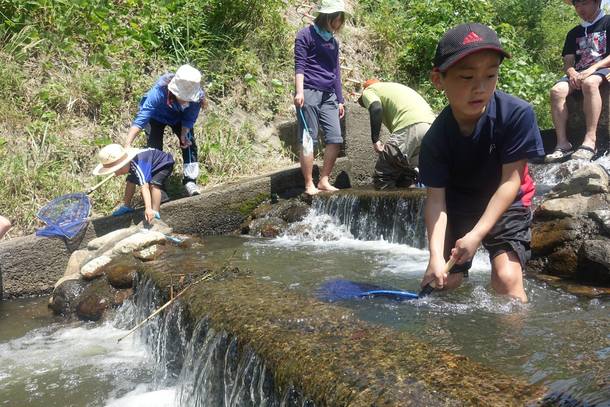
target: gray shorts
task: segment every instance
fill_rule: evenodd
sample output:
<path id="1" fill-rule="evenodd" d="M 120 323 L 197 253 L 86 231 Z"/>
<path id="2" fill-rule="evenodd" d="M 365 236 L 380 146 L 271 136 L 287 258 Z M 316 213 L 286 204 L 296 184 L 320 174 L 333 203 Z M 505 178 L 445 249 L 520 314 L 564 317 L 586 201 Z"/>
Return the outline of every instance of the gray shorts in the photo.
<path id="1" fill-rule="evenodd" d="M 337 98 L 334 92 L 326 92 L 310 89 L 304 89 L 304 105 L 302 109 L 307 125 L 314 143 L 317 143 L 318 139 L 317 135 L 320 126 L 323 132 L 325 144 L 342 144 L 343 140 L 341 130 Z M 297 111 L 298 127 L 298 139 L 300 144 L 302 142 L 303 126 L 302 120 Z"/>

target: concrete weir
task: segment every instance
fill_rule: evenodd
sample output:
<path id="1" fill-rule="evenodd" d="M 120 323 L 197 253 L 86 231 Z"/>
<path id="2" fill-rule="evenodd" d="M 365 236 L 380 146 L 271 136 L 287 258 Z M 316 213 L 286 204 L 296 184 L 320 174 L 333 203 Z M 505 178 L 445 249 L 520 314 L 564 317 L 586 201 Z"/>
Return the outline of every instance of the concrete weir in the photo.
<path id="1" fill-rule="evenodd" d="M 276 390 L 280 393 L 291 387 L 318 406 L 515 406 L 534 405 L 541 396 L 543 389 L 485 367 L 467 358 L 435 348 L 408 334 L 359 320 L 350 310 L 290 291 L 279 285 L 260 280 L 233 270 L 211 280 L 200 283 L 180 299 L 194 325 L 205 318 L 216 331 L 223 331 L 236 338 L 240 347 L 249 347 L 263 360 L 272 373 Z M 168 274 L 156 268 L 144 268 L 143 273 L 159 287 L 167 287 L 169 280 Z"/>

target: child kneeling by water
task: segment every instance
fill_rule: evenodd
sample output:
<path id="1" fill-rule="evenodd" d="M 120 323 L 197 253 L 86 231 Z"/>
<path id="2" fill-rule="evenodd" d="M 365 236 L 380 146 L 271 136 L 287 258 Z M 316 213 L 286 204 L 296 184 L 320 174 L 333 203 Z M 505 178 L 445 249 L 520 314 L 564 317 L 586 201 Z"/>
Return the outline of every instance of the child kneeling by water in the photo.
<path id="1" fill-rule="evenodd" d="M 155 217 L 159 218 L 161 199 L 161 193 L 165 179 L 173 172 L 174 160 L 171 154 L 153 148 L 145 149 L 125 148 L 118 144 L 110 144 L 101 149 L 98 156 L 100 162 L 93 171 L 93 175 L 103 175 L 113 173 L 118 176 L 127 174 L 124 203 L 120 208 L 113 212 L 113 217 L 134 211 L 131 207 L 131 198 L 136 185 L 141 186 L 141 192 L 145 207 L 145 219 L 150 223 Z"/>
<path id="2" fill-rule="evenodd" d="M 471 266 L 473 256 L 481 243 L 488 250 L 492 266 L 491 284 L 495 291 L 526 302 L 527 298 L 523 285 L 522 271 L 530 253 L 531 229 L 531 200 L 535 192 L 535 186 L 528 172 L 527 159 L 545 155 L 534 112 L 530 104 L 518 98 L 496 90 L 499 67 L 504 57 L 511 57 L 502 47 L 496 33 L 487 26 L 474 23 L 460 25 L 445 33 L 437 47 L 431 79 L 435 87 L 445 93 L 449 104 L 434 121 L 422 141 L 419 163 L 421 181 L 427 188 L 425 219 L 429 242 L 430 259 L 422 283 L 422 287 L 434 282 L 437 288 L 453 288 L 459 285 Z M 457 263 L 449 275 L 445 275 L 445 261 L 451 258 Z"/>

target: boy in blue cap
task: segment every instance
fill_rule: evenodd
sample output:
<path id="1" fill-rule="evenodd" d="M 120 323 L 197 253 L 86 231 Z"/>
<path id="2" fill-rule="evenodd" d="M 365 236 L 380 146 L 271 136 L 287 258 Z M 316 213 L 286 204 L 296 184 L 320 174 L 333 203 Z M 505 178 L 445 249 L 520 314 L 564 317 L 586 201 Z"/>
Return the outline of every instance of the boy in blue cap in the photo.
<path id="1" fill-rule="evenodd" d="M 535 186 L 528 172 L 527 159 L 545 155 L 533 108 L 526 101 L 496 90 L 499 67 L 503 59 L 511 57 L 502 47 L 496 33 L 484 24 L 461 24 L 445 33 L 437 47 L 431 79 L 435 87 L 445 93 L 449 104 L 436 119 L 422 141 L 419 164 L 421 180 L 427 188 L 425 219 L 429 242 L 430 259 L 422 283 L 423 287 L 431 283 L 440 289 L 457 287 L 467 275 L 474 255 L 481 243 L 489 251 L 492 267 L 491 284 L 495 291 L 518 299 L 523 302 L 528 301 L 523 286 L 522 271 L 530 254 L 531 226 L 531 199 L 535 192 Z M 445 274 L 445 262 L 451 257 L 456 263 L 449 275 Z"/>

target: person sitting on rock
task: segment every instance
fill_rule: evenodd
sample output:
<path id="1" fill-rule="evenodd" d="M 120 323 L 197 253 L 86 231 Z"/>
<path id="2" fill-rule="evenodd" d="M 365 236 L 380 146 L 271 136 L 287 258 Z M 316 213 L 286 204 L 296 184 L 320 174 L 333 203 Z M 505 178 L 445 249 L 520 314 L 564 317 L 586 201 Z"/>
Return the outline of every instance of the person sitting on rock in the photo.
<path id="1" fill-rule="evenodd" d="M 93 171 L 93 175 L 104 175 L 112 173 L 118 176 L 127 174 L 124 201 L 123 205 L 113 212 L 112 216 L 116 216 L 135 211 L 131 206 L 131 200 L 136 185 L 141 186 L 141 193 L 145 208 L 145 220 L 151 223 L 154 218 L 160 218 L 161 191 L 166 178 L 173 172 L 174 160 L 172 155 L 157 149 L 150 148 L 141 150 L 133 148 L 125 148 L 118 144 L 109 144 L 100 150 L 98 157 L 100 162 Z"/>
<path id="2" fill-rule="evenodd" d="M 496 90 L 500 65 L 504 57 L 511 57 L 502 47 L 495 31 L 480 23 L 461 24 L 444 34 L 437 46 L 431 78 L 435 88 L 444 92 L 449 104 L 437 117 L 422 140 L 419 163 L 421 182 L 428 188 L 424 212 L 430 257 L 421 287 L 456 288 L 468 273 L 474 254 L 482 243 L 489 253 L 491 265 L 491 285 L 495 291 L 527 302 L 522 273 L 530 252 L 531 228 L 531 200 L 535 193 L 535 185 L 528 172 L 527 159 L 545 155 L 534 111 L 530 104 L 518 98 Z M 446 271 L 448 260 L 453 260 L 456 264 L 447 276 Z"/>
<path id="3" fill-rule="evenodd" d="M 564 0 L 569 4 L 573 5 L 577 14 L 582 20 L 581 24 L 569 31 L 566 37 L 562 53 L 565 76 L 553 86 L 550 92 L 552 118 L 556 133 L 557 141 L 554 151 L 545 157 L 545 161 L 550 163 L 562 161 L 570 156 L 574 159 L 592 160 L 596 153 L 596 131 L 602 107 L 602 100 L 599 88 L 602 83 L 606 81 L 610 72 L 610 50 L 608 42 L 610 38 L 610 19 L 601 8 L 601 0 Z M 586 124 L 586 132 L 582 144 L 572 153 L 573 146 L 568 139 L 566 128 L 569 113 L 567 109 L 566 100 L 569 94 L 579 90 L 583 92 L 583 107 Z"/>
<path id="4" fill-rule="evenodd" d="M 0 239 L 2 239 L 6 233 L 10 230 L 11 226 L 12 226 L 10 221 L 6 218 L 0 215 Z"/>
<path id="5" fill-rule="evenodd" d="M 167 73 L 160 77 L 154 87 L 150 89 L 140 102 L 140 109 L 132 124 L 127 135 L 125 147 L 130 147 L 137 134 L 144 128 L 147 136 L 147 147 L 163 150 L 163 140 L 165 127 L 170 126 L 172 130 L 179 138 L 182 151 L 183 163 L 183 185 L 189 196 L 198 195 L 201 191 L 196 182 L 199 175 L 198 150 L 194 135 L 193 129 L 201 108 L 205 103 L 205 94 L 201 87 L 201 72 L 189 65 L 182 65 L 175 74 Z"/>
<path id="6" fill-rule="evenodd" d="M 407 187 L 417 182 L 417 169 L 421 140 L 430 127 L 435 118 L 433 111 L 423 97 L 411 88 L 398 83 L 384 82 L 374 79 L 370 79 L 363 84 L 364 91 L 357 102 L 369 111 L 373 149 L 378 155 L 373 176 L 374 185 L 376 189 L 392 189 L 398 187 Z M 380 132 L 382 122 L 392 134 L 385 144 L 380 141 Z"/>

